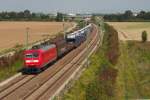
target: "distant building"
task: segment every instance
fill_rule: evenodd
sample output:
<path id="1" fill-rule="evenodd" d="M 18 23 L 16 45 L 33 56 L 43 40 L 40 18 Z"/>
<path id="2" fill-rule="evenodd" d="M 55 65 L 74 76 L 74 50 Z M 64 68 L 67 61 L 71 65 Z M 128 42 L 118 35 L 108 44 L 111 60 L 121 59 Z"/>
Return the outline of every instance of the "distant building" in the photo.
<path id="1" fill-rule="evenodd" d="M 78 14 L 78 17 L 85 18 L 83 19 L 90 18 L 92 17 L 92 14 Z"/>
<path id="2" fill-rule="evenodd" d="M 76 14 L 70 13 L 66 15 L 70 16 L 68 17 L 76 17 Z"/>
<path id="3" fill-rule="evenodd" d="M 133 15 L 134 16 L 136 17 L 138 14 L 139 13 L 134 12 Z"/>
<path id="4" fill-rule="evenodd" d="M 66 18 L 71 21 L 75 20 L 76 19 L 81 19 L 87 21 L 91 20 L 92 14 L 78 14 L 72 13 L 68 13 L 67 15 L 66 13 Z"/>

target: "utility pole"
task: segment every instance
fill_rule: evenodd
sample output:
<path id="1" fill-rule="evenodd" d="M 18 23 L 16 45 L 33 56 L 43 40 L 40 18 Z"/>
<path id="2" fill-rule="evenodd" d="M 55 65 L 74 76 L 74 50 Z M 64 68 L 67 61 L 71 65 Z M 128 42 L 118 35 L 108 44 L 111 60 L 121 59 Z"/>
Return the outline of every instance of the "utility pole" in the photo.
<path id="1" fill-rule="evenodd" d="M 101 19 L 102 31 L 101 39 L 103 42 L 103 37 L 105 33 L 105 29 L 104 22 L 103 16 Z M 101 43 L 101 45 L 102 45 L 102 44 Z"/>
<path id="2" fill-rule="evenodd" d="M 87 60 L 86 65 L 88 68 L 89 64 L 89 57 L 88 56 L 89 52 L 88 48 L 89 42 L 89 36 L 91 35 L 88 35 L 92 33 L 90 32 L 87 33 L 86 42 L 86 49 L 87 47 L 86 54 L 86 58 Z"/>
<path id="3" fill-rule="evenodd" d="M 28 47 L 29 35 L 29 29 L 31 28 L 27 27 L 26 30 L 26 48 L 28 51 Z"/>
<path id="4" fill-rule="evenodd" d="M 64 15 L 63 18 L 63 27 L 64 39 L 66 35 L 65 23 L 64 17 Z"/>
<path id="5" fill-rule="evenodd" d="M 98 17 L 96 18 L 98 23 L 100 26 L 99 27 L 101 31 L 101 34 L 99 34 L 101 42 L 100 41 L 100 45 L 102 45 L 103 37 L 105 32 L 104 21 L 103 17 Z"/>

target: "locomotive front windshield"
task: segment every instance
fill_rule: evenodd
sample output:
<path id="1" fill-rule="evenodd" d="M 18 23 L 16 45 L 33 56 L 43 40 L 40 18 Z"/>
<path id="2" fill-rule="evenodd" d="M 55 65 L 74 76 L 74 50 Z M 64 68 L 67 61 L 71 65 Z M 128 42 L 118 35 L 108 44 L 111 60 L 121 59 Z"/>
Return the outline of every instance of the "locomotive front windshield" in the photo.
<path id="1" fill-rule="evenodd" d="M 28 58 L 38 58 L 39 56 L 40 55 L 36 52 L 31 54 L 26 54 L 25 57 Z"/>
<path id="2" fill-rule="evenodd" d="M 37 53 L 33 53 L 33 58 L 38 58 L 39 56 L 40 55 L 36 52 Z"/>
<path id="3" fill-rule="evenodd" d="M 28 58 L 32 58 L 32 54 L 26 54 L 25 57 Z"/>

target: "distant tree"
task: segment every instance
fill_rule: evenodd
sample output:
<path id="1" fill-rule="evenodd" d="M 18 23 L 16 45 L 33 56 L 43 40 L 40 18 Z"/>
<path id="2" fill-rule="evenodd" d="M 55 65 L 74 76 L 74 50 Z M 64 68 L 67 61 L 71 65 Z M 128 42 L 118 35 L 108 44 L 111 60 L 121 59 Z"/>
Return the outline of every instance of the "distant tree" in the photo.
<path id="1" fill-rule="evenodd" d="M 140 12 L 137 16 L 137 18 L 144 18 L 146 13 L 145 11 L 140 11 Z"/>
<path id="2" fill-rule="evenodd" d="M 7 21 L 11 20 L 12 22 L 12 20 L 17 21 L 24 21 L 22 20 L 27 21 L 34 21 L 32 20 L 37 21 L 55 21 L 56 19 L 56 17 L 54 16 L 49 16 L 49 14 L 39 13 L 32 13 L 28 10 L 24 10 L 26 11 L 15 12 L 15 11 L 8 12 L 6 11 L 0 12 L 0 21 Z M 57 17 L 58 22 L 59 21 L 62 21 L 63 19 L 64 14 L 59 13 Z"/>
<path id="3" fill-rule="evenodd" d="M 24 17 L 24 12 L 19 12 L 17 15 L 17 19 L 23 19 Z"/>
<path id="4" fill-rule="evenodd" d="M 150 12 L 147 12 L 144 17 L 144 19 L 149 20 L 150 20 Z"/>
<path id="5" fill-rule="evenodd" d="M 2 12 L 1 15 L 2 19 L 8 19 L 9 17 L 7 12 Z"/>
<path id="6" fill-rule="evenodd" d="M 86 26 L 86 22 L 83 20 L 79 21 L 78 24 L 79 28 L 82 28 Z"/>
<path id="7" fill-rule="evenodd" d="M 24 17 L 29 19 L 31 16 L 31 14 L 29 10 L 25 10 L 24 13 Z"/>
<path id="8" fill-rule="evenodd" d="M 145 31 L 143 31 L 142 34 L 141 38 L 142 36 L 142 42 L 146 42 L 147 40 L 147 32 Z"/>
<path id="9" fill-rule="evenodd" d="M 57 22 L 62 21 L 63 21 L 63 16 L 64 18 L 63 14 L 58 12 L 56 17 L 56 21 L 59 21 Z"/>
<path id="10" fill-rule="evenodd" d="M 32 13 L 32 15 L 31 13 L 32 19 L 36 18 L 36 13 Z"/>
<path id="11" fill-rule="evenodd" d="M 126 10 L 128 11 L 125 11 L 124 15 L 125 19 L 132 19 L 133 17 L 133 12 L 130 10 Z"/>
<path id="12" fill-rule="evenodd" d="M 46 20 L 50 19 L 49 18 L 49 16 L 45 14 L 42 14 L 40 15 L 41 19 Z"/>
<path id="13" fill-rule="evenodd" d="M 124 13 L 120 14 L 121 13 L 117 14 L 108 14 L 104 15 L 104 19 L 107 21 L 121 21 L 119 22 L 126 21 L 150 21 L 150 12 L 142 11 L 141 11 L 136 15 L 138 16 L 134 16 L 133 12 L 130 10 L 125 11 Z"/>
<path id="14" fill-rule="evenodd" d="M 17 12 L 9 12 L 8 14 L 10 18 L 11 19 L 15 19 L 17 14 L 15 13 Z"/>

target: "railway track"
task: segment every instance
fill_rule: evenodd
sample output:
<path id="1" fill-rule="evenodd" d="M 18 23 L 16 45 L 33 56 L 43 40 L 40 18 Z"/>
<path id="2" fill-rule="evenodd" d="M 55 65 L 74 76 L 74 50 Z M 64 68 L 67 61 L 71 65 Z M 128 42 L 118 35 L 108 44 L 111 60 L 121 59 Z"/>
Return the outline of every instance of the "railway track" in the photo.
<path id="1" fill-rule="evenodd" d="M 86 43 L 84 43 L 79 47 L 76 49 L 75 49 L 72 51 L 49 68 L 43 72 L 37 75 L 22 75 L 13 80 L 9 83 L 0 88 L 0 100 L 40 100 L 46 100 L 53 96 L 57 90 L 69 77 L 78 67 L 85 58 L 87 49 L 88 50 L 91 51 L 95 46 L 97 43 L 99 39 L 97 32 L 96 25 L 91 36 L 92 37 L 93 37 L 92 41 L 91 41 L 86 49 L 85 46 L 86 48 Z"/>

